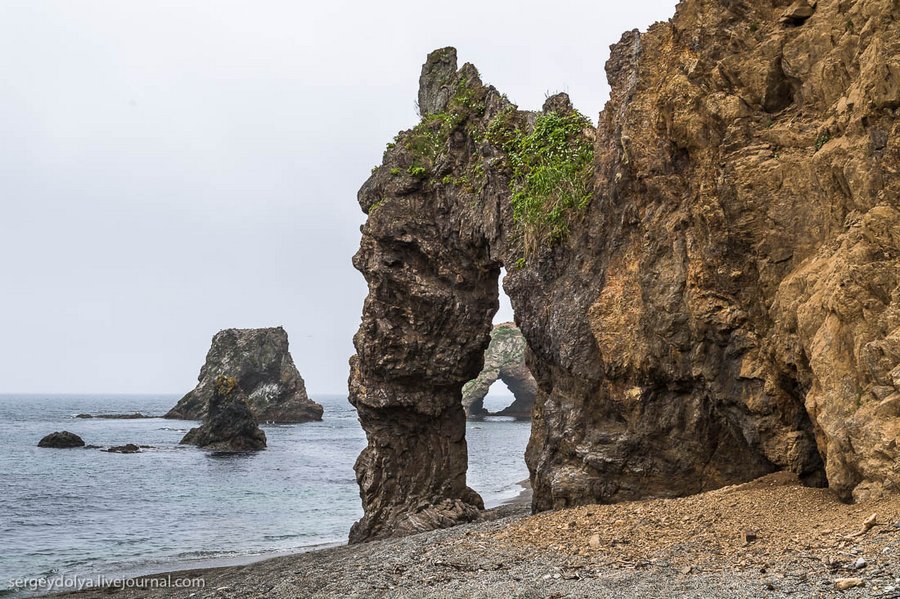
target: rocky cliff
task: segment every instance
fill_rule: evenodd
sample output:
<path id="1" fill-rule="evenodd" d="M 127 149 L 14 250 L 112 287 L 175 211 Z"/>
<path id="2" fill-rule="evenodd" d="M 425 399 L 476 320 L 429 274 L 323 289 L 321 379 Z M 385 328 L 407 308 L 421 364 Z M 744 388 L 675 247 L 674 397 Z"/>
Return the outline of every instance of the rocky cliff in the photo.
<path id="1" fill-rule="evenodd" d="M 479 373 L 497 305 L 497 279 L 502 265 L 509 270 L 503 284 L 528 345 L 527 360 L 539 387 L 528 454 L 536 511 L 586 503 L 684 495 L 751 479 L 775 470 L 791 470 L 809 484 L 827 485 L 848 501 L 897 491 L 900 484 L 900 176 L 900 38 L 898 5 L 891 0 L 822 0 L 817 2 L 683 0 L 670 21 L 627 33 L 612 48 L 606 69 L 612 92 L 595 130 L 560 95 L 549 99 L 539 114 L 520 111 L 492 87 L 484 85 L 472 64 L 458 69 L 454 49 L 436 50 L 423 68 L 419 95 L 422 123 L 398 136 L 358 196 L 368 217 L 354 262 L 370 287 L 351 365 L 351 395 L 369 442 L 355 465 L 365 514 L 350 533 L 358 541 L 448 525 L 475 517 L 482 502 L 466 484 L 466 449 L 461 387 Z"/>
<path id="2" fill-rule="evenodd" d="M 323 408 L 308 398 L 304 382 L 289 353 L 287 333 L 281 327 L 256 329 L 225 329 L 216 334 L 199 375 L 197 387 L 188 393 L 164 417 L 169 418 L 202 420 L 206 415 L 210 401 L 214 394 L 216 377 L 221 376 L 235 377 L 255 418 L 260 422 L 293 423 L 322 419 Z"/>
<path id="3" fill-rule="evenodd" d="M 490 343 L 484 354 L 484 365 L 480 374 L 473 380 L 465 384 L 462 390 L 462 403 L 468 419 L 478 419 L 488 415 L 509 416 L 525 420 L 530 419 L 533 406 L 537 391 L 537 385 L 527 366 L 525 359 L 526 343 L 519 329 L 512 323 L 502 323 L 492 327 Z M 514 400 L 511 404 L 502 410 L 493 414 L 485 408 L 483 402 L 491 387 L 498 380 L 502 381 L 513 394 Z"/>

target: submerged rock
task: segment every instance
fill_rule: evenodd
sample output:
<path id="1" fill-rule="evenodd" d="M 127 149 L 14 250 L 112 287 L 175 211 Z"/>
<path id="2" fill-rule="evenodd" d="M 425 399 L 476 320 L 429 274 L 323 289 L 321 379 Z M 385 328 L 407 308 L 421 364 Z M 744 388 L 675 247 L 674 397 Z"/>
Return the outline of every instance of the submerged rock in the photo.
<path id="1" fill-rule="evenodd" d="M 267 440 L 265 433 L 259 428 L 258 423 L 246 402 L 246 396 L 235 377 L 218 375 L 213 382 L 212 394 L 203 424 L 199 427 L 191 429 L 181 440 L 181 444 L 191 444 L 203 448 L 220 451 L 247 451 L 265 449 Z"/>
<path id="2" fill-rule="evenodd" d="M 84 447 L 85 443 L 81 437 L 68 431 L 58 431 L 47 435 L 38 442 L 38 447 L 45 448 L 69 448 Z"/>
<path id="3" fill-rule="evenodd" d="M 246 397 L 246 402 L 258 422 L 293 423 L 322 419 L 323 407 L 309 399 L 304 382 L 297 369 L 288 350 L 288 336 L 282 327 L 254 329 L 226 329 L 215 335 L 198 379 L 198 385 L 181 399 L 174 408 L 166 414 L 164 418 L 201 420 L 206 416 L 209 403 L 213 395 L 216 377 L 222 375 L 235 377 L 237 384 Z"/>
<path id="4" fill-rule="evenodd" d="M 139 446 L 131 443 L 121 446 L 114 446 L 104 450 L 109 453 L 123 453 L 121 454 L 139 453 L 141 450 Z"/>
<path id="5" fill-rule="evenodd" d="M 493 326 L 490 343 L 484 354 L 484 366 L 477 378 L 467 383 L 462 389 L 463 397 L 462 402 L 469 419 L 477 419 L 488 415 L 509 416 L 525 420 L 530 419 L 532 409 L 537 393 L 537 385 L 525 361 L 526 341 L 517 327 L 512 323 L 504 323 Z M 501 380 L 514 395 L 514 402 L 501 411 L 491 415 L 484 407 L 483 401 L 490 388 L 497 380 Z"/>

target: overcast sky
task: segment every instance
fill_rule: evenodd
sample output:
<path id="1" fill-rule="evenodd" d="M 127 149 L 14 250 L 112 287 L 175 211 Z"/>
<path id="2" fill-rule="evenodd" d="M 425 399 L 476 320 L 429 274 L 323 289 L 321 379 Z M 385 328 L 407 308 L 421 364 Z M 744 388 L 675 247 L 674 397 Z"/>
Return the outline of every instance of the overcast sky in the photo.
<path id="1" fill-rule="evenodd" d="M 470 0 L 436 3 L 406 0 L 305 2 L 273 0 L 94 1 L 0 0 L 0 264 L 3 282 L 0 297 L 0 392 L 186 392 L 194 385 L 213 334 L 222 328 L 284 325 L 289 334 L 292 354 L 312 393 L 343 393 L 365 290 L 364 278 L 350 266 L 363 220 L 355 193 L 396 131 L 414 126 L 418 74 L 427 52 L 440 46 L 457 46 L 461 62 L 474 62 L 484 78 L 524 108 L 539 109 L 547 92 L 568 91 L 577 107 L 595 120 L 607 96 L 603 62 L 623 31 L 670 18 L 676 0 L 592 1 Z"/>

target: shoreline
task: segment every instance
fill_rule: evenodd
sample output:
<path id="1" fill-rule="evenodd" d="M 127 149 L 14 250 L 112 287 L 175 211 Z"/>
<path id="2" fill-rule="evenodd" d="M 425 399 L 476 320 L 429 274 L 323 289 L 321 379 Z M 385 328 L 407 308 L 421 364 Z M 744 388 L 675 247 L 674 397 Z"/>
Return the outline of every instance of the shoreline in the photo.
<path id="1" fill-rule="evenodd" d="M 840 592 L 841 597 L 899 596 L 900 582 L 900 497 L 893 496 L 858 505 L 843 504 L 829 490 L 804 487 L 791 475 L 780 473 L 751 482 L 678 499 L 652 499 L 609 505 L 591 505 L 532 515 L 524 504 L 508 504 L 485 512 L 482 521 L 395 539 L 339 546 L 258 561 L 250 565 L 176 571 L 139 579 L 144 588 L 103 588 L 74 593 L 55 593 L 53 597 L 138 599 L 166 597 L 280 599 L 299 597 L 389 597 L 394 598 L 445 597 L 503 599 L 513 596 L 640 597 L 761 597 L 832 596 L 840 579 L 858 579 L 859 586 Z M 203 578 L 204 589 L 152 588 L 151 582 L 168 579 Z M 859 532 L 871 513 L 877 513 L 877 525 Z"/>
<path id="2" fill-rule="evenodd" d="M 350 546 L 346 541 L 326 542 L 284 550 L 275 550 L 252 554 L 163 561 L 144 567 L 139 566 L 105 570 L 98 568 L 84 575 L 72 575 L 65 578 L 87 581 L 99 580 L 112 581 L 138 580 L 179 575 L 183 573 L 215 571 L 232 568 L 242 568 L 267 561 L 298 556 L 309 553 Z M 532 491 L 529 478 L 516 483 L 519 489 L 516 496 L 502 501 L 498 505 L 485 509 L 479 522 L 489 522 L 512 515 L 523 516 L 530 514 Z M 21 597 L 59 597 L 74 593 L 79 596 L 92 591 L 100 592 L 100 588 L 96 587 L 75 591 L 65 588 L 37 590 L 9 591 L 7 596 L 0 592 L 0 596 Z"/>

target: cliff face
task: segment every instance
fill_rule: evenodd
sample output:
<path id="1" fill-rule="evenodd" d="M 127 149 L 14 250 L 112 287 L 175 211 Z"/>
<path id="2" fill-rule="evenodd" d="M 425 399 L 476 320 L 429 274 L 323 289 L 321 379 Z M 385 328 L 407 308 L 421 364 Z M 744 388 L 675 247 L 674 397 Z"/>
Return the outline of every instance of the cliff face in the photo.
<path id="1" fill-rule="evenodd" d="M 261 422 L 294 423 L 322 419 L 323 408 L 308 398 L 304 382 L 289 353 L 287 333 L 281 327 L 256 329 L 225 329 L 215 335 L 203 366 L 199 374 L 197 387 L 185 395 L 164 417 L 169 418 L 201 420 L 206 417 L 209 405 L 214 395 L 217 376 L 235 377 L 241 390 L 246 396 L 246 403 L 256 419 Z"/>
<path id="2" fill-rule="evenodd" d="M 370 442 L 355 465 L 366 515 L 350 534 L 357 541 L 443 526 L 474 517 L 481 501 L 465 484 L 466 452 L 460 390 L 480 369 L 496 304 L 500 265 L 510 271 L 503 283 L 529 347 L 526 359 L 540 387 L 527 454 L 537 511 L 584 503 L 688 494 L 742 481 L 776 470 L 792 470 L 809 484 L 827 484 L 848 500 L 897 491 L 900 484 L 900 190 L 897 110 L 900 106 L 900 13 L 891 0 L 797 2 L 684 0 L 671 21 L 628 33 L 612 49 L 606 69 L 612 92 L 595 131 L 579 122 L 564 96 L 551 97 L 540 114 L 520 112 L 493 88 L 484 86 L 471 64 L 457 71 L 453 49 L 434 52 L 423 69 L 419 101 L 424 121 L 389 145 L 382 164 L 360 191 L 359 201 L 368 218 L 354 263 L 370 284 L 350 371 L 351 397 Z M 587 181 L 582 170 L 585 139 L 591 143 Z"/>
<path id="3" fill-rule="evenodd" d="M 484 366 L 478 377 L 465 384 L 462 390 L 462 404 L 469 419 L 478 419 L 491 414 L 484 408 L 483 401 L 491 387 L 498 380 L 502 381 L 514 396 L 514 401 L 507 407 L 493 415 L 514 417 L 525 420 L 530 419 L 537 391 L 537 385 L 526 364 L 525 355 L 527 346 L 524 338 L 514 323 L 503 323 L 493 326 L 490 342 L 484 354 Z"/>

